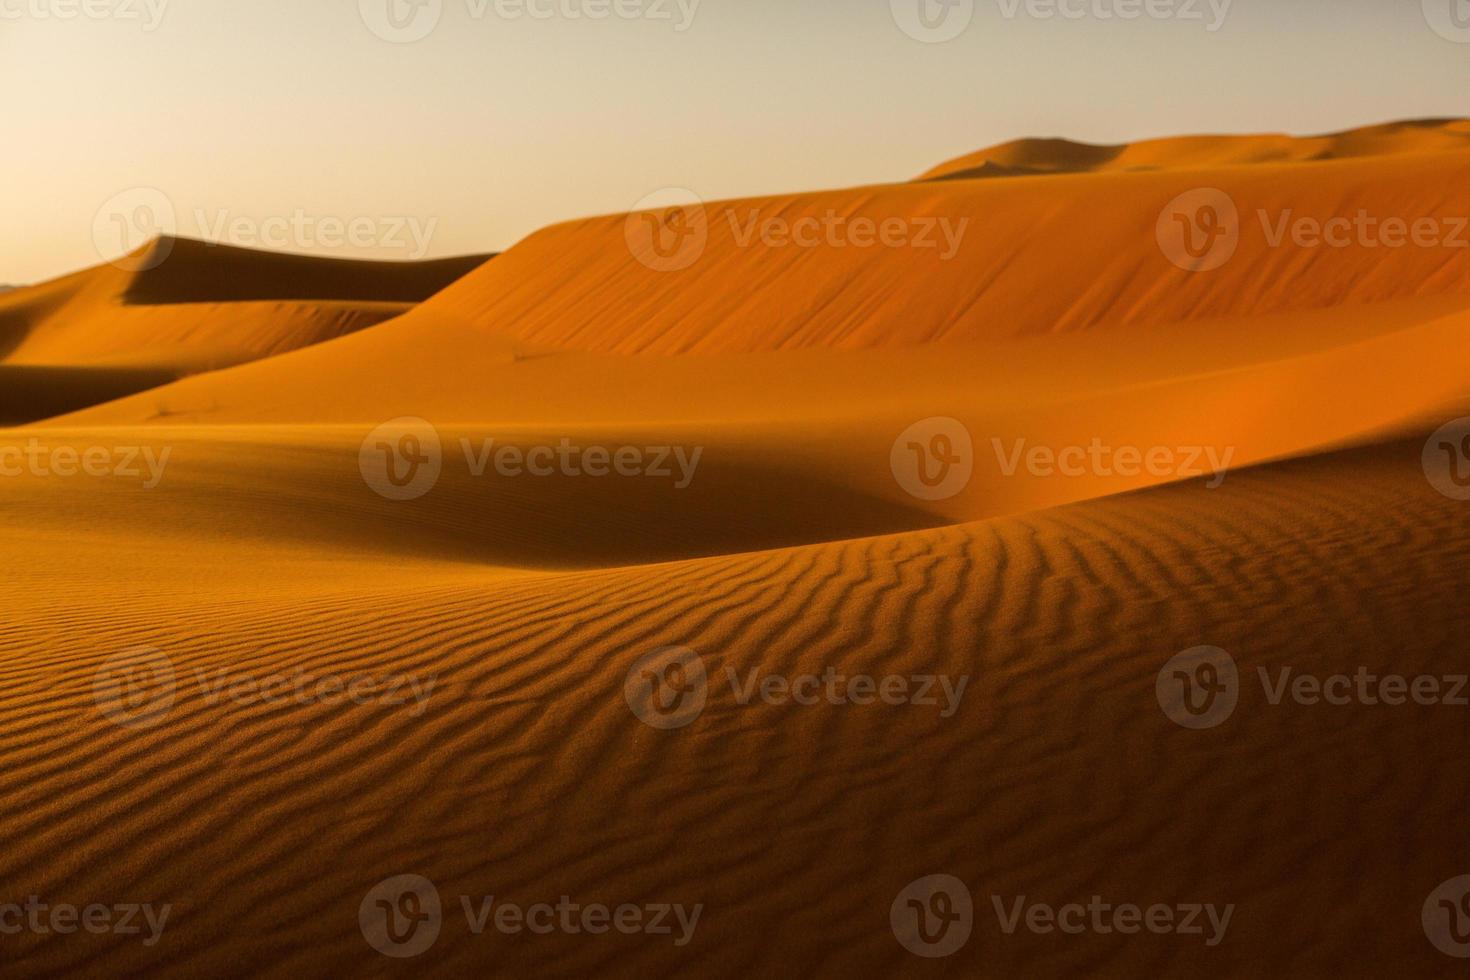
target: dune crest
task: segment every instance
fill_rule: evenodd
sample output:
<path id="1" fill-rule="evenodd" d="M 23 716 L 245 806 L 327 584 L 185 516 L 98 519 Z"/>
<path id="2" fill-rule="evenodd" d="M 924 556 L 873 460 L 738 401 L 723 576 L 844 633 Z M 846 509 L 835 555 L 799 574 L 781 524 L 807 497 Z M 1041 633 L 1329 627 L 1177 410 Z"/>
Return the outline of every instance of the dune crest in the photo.
<path id="1" fill-rule="evenodd" d="M 1314 162 L 1421 153 L 1470 148 L 1470 121 L 1459 119 L 1428 119 L 1396 122 L 1316 136 L 1297 137 L 1284 134 L 1238 135 L 1206 135 L 1153 139 L 1113 145 L 1087 144 L 1064 139 L 1019 139 L 949 160 L 916 178 L 921 181 L 1083 173 L 1205 169 L 1271 163 L 1280 164 Z"/>
<path id="2" fill-rule="evenodd" d="M 163 238 L 151 242 L 122 259 L 46 283 L 6 292 L 0 305 L 0 423 L 17 424 L 106 401 L 188 375 L 269 357 L 339 337 L 397 316 L 487 260 L 479 256 L 419 263 L 365 262 L 259 252 L 187 239 Z"/>

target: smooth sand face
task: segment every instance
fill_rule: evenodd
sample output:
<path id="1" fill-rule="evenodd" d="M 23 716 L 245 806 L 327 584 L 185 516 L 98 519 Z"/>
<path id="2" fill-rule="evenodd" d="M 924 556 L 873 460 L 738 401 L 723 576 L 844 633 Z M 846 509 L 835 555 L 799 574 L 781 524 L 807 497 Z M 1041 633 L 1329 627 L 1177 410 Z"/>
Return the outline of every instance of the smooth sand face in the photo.
<path id="1" fill-rule="evenodd" d="M 976 154 L 919 182 L 706 206 L 705 241 L 693 261 L 638 237 L 641 216 L 592 219 L 547 229 L 424 298 L 280 295 L 300 282 L 341 283 L 350 270 L 260 272 L 277 260 L 240 257 L 223 293 L 199 294 L 201 276 L 122 282 L 109 269 L 8 296 L 13 401 L 48 419 L 0 434 L 24 472 L 0 478 L 5 699 L 4 892 L 67 901 L 171 903 L 158 943 L 118 935 L 0 938 L 21 971 L 372 974 L 401 969 L 559 976 L 742 975 L 1441 975 L 1454 966 L 1426 933 L 1435 888 L 1470 869 L 1460 830 L 1470 727 L 1453 704 L 1270 702 L 1280 676 L 1462 674 L 1468 488 L 1460 495 L 1459 430 L 1435 431 L 1470 411 L 1470 249 L 1270 238 L 1280 218 L 1435 219 L 1444 237 L 1470 208 L 1465 123 L 1388 126 L 1315 140 L 1167 141 L 1105 150 L 1034 141 Z M 702 907 L 691 935 L 473 930 L 465 912 L 496 902 Z M 1228 925 L 1187 933 L 1006 929 L 1001 915 L 1024 903 L 1231 908 Z M 742 240 L 751 213 L 792 223 L 807 217 L 969 221 L 957 248 Z M 44 371 L 140 371 L 169 363 L 164 347 L 222 368 L 63 415 L 36 400 L 58 386 Z M 759 694 L 763 680 L 832 674 L 933 684 L 934 703 L 813 703 Z M 925 944 L 902 929 L 910 886 L 932 875 L 952 875 L 974 907 L 968 941 Z M 422 875 L 441 903 L 432 943 L 384 941 L 379 885 Z M 1173 657 L 1204 646 L 1224 651 L 1236 683 L 1211 716 L 1170 699 Z M 299 677 L 379 684 L 361 703 L 259 693 Z M 1237 211 L 1233 234 L 1191 249 L 1168 232 L 1225 200 Z M 652 703 L 674 646 L 690 702 Z M 994 180 L 994 164 L 1034 173 Z"/>

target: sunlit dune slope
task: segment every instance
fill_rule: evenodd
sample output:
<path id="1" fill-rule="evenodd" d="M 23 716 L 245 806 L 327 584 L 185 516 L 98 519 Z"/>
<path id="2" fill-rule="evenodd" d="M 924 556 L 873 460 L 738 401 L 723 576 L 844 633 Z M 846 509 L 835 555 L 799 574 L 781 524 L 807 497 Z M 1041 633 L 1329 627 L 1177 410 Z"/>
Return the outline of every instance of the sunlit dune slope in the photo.
<path id="1" fill-rule="evenodd" d="M 1206 642 L 1231 650 L 1244 672 L 1462 674 L 1464 505 L 1439 496 L 1418 471 L 1423 432 L 1406 441 L 1259 468 L 1210 491 L 1197 482 L 986 523 L 661 565 L 521 576 L 448 557 L 432 537 L 383 539 L 389 525 L 362 514 L 357 541 L 324 548 L 311 535 L 252 539 L 209 483 L 168 499 L 173 528 L 103 492 L 48 507 L 56 480 L 4 481 L 3 545 L 6 789 L 0 807 L 12 844 L 0 852 L 0 878 L 17 894 L 78 901 L 113 895 L 175 905 L 165 941 L 150 949 L 124 936 L 12 937 L 7 961 L 20 972 L 375 973 L 388 963 L 362 940 L 357 911 L 369 888 L 392 874 L 425 874 L 444 900 L 445 926 L 413 970 L 551 976 L 933 975 L 934 964 L 905 953 L 888 929 L 888 904 L 909 881 L 938 872 L 959 876 L 975 894 L 976 936 L 943 967 L 966 974 L 1443 976 L 1445 960 L 1424 940 L 1418 910 L 1429 890 L 1470 863 L 1464 836 L 1466 727 L 1457 709 L 1269 706 L 1255 689 L 1219 731 L 1184 732 L 1155 704 L 1156 673 L 1177 651 Z M 459 909 L 461 895 L 512 902 L 678 902 L 705 906 L 694 941 L 678 948 L 666 937 L 471 934 Z M 1201 937 L 1001 933 L 990 896 L 1046 902 L 1209 902 L 1236 906 L 1226 942 L 1208 948 Z M 819 674 L 831 667 L 845 674 L 967 676 L 967 694 L 950 718 L 937 707 L 739 705 L 725 676 Z M 622 685 L 639 657 L 669 643 L 694 648 L 714 679 L 703 715 L 682 731 L 653 731 L 628 711 Z M 239 704 L 212 684 L 307 674 L 435 680 L 423 705 Z M 97 711 L 94 676 L 107 657 L 144 645 L 166 653 L 178 684 L 169 712 L 154 727 L 117 728 Z M 265 497 L 295 462 L 246 451 L 219 477 Z"/>
<path id="2" fill-rule="evenodd" d="M 1470 266 L 1455 247 L 1394 247 L 1356 237 L 1344 247 L 1301 246 L 1290 230 L 1299 219 L 1440 219 L 1444 241 L 1470 240 L 1462 219 L 1470 210 L 1470 149 L 1420 149 L 1396 154 L 1287 164 L 1278 163 L 1138 173 L 1087 173 L 1038 178 L 898 184 L 708 204 L 699 211 L 607 216 L 559 225 L 538 232 L 423 305 L 422 316 L 463 322 L 531 349 L 665 354 L 902 347 L 934 342 L 982 341 L 1135 325 L 1157 325 L 1162 336 L 1184 336 L 1196 321 L 1470 292 Z M 1205 187 L 1222 190 L 1240 221 L 1234 256 L 1209 273 L 1188 271 L 1171 260 L 1158 229 L 1179 196 Z M 655 230 L 665 252 L 687 267 L 668 272 L 654 245 Z"/>
<path id="3" fill-rule="evenodd" d="M 161 239 L 122 260 L 33 287 L 11 291 L 0 298 L 0 424 L 26 421 L 104 401 L 186 375 L 267 357 L 335 338 L 397 316 L 485 261 L 481 256 L 421 263 L 360 262 L 257 252 L 181 239 Z"/>
<path id="4" fill-rule="evenodd" d="M 857 522 L 862 533 L 911 527 L 910 508 L 951 520 L 975 519 L 1135 489 L 1170 479 L 1170 474 L 1100 475 L 1058 479 L 1009 464 L 1016 448 L 1089 445 L 1181 448 L 1233 468 L 1384 436 L 1470 406 L 1470 303 L 1407 303 L 1215 323 L 1211 341 L 1165 343 L 1148 328 L 986 345 L 935 346 L 894 351 L 816 351 L 670 358 L 563 354 L 518 359 L 476 328 L 415 317 L 312 350 L 182 383 L 51 422 L 41 430 L 58 437 L 79 426 L 157 424 L 157 438 L 195 440 L 194 427 L 273 424 L 277 436 L 340 423 L 318 439 L 336 442 L 349 470 L 358 446 L 378 424 L 403 416 L 423 417 L 441 428 L 451 462 L 460 437 L 534 445 L 556 443 L 678 445 L 703 448 L 705 471 L 683 501 L 703 500 L 706 513 L 725 512 L 733 527 L 759 523 L 769 501 L 746 490 L 769 482 L 831 493 L 829 505 L 841 513 L 859 499 L 887 501 L 897 523 Z M 974 439 L 975 474 L 965 492 L 939 504 L 918 504 L 893 480 L 889 448 L 910 423 L 937 416 L 960 420 Z M 584 487 L 582 502 L 619 511 L 644 507 L 646 488 L 617 481 L 617 497 Z M 687 528 L 677 534 L 683 547 L 708 554 L 724 547 Z M 558 494 L 540 500 L 555 511 Z"/>

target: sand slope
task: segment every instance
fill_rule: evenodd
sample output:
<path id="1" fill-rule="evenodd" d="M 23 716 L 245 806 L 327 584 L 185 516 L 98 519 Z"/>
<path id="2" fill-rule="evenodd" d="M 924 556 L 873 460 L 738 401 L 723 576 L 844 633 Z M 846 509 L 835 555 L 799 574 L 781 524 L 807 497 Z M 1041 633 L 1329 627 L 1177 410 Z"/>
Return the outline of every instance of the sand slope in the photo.
<path id="1" fill-rule="evenodd" d="M 986 912 L 971 943 L 947 968 L 982 975 L 1307 973 L 1443 975 L 1444 962 L 1419 932 L 1418 903 L 1470 855 L 1453 830 L 1468 799 L 1456 773 L 1468 732 L 1455 711 L 1275 708 L 1252 703 L 1223 731 L 1196 734 L 1173 727 L 1153 702 L 1154 674 L 1175 651 L 1207 641 L 1232 649 L 1245 669 L 1456 671 L 1466 527 L 1460 507 L 1424 484 L 1416 440 L 1245 473 L 1216 492 L 1192 484 L 978 525 L 665 565 L 525 576 L 401 553 L 390 523 L 358 519 L 358 545 L 324 548 L 307 536 L 248 541 L 207 523 L 159 538 L 134 514 L 93 525 L 73 509 L 69 536 L 57 539 L 61 510 L 5 526 L 7 619 L 0 635 L 9 680 L 5 822 L 16 837 L 0 859 L 0 878 L 20 892 L 175 900 L 176 927 L 156 950 L 96 939 L 11 945 L 11 962 L 21 970 L 379 972 L 391 967 L 357 933 L 357 902 L 376 881 L 407 871 L 428 875 L 451 906 L 460 894 L 518 900 L 705 902 L 701 931 L 689 947 L 618 937 L 475 937 L 454 917 L 414 970 L 554 975 L 930 974 L 887 933 L 887 904 L 909 880 L 943 870 L 967 880 L 978 896 L 1236 903 L 1234 931 L 1218 950 L 1176 937 L 1005 937 Z M 715 670 L 941 672 L 973 676 L 970 699 L 953 719 L 876 707 L 742 707 L 723 689 L 690 729 L 657 733 L 633 718 L 620 693 L 635 658 L 669 642 L 695 647 Z M 195 670 L 266 675 L 300 666 L 317 671 L 438 675 L 428 711 L 209 704 Z M 144 643 L 169 651 L 180 693 L 164 728 L 120 731 L 96 715 L 92 677 L 104 656 Z M 204 497 L 167 500 L 189 525 L 212 512 Z M 359 492 L 345 479 L 326 493 L 352 507 Z M 7 508 L 31 491 L 5 487 Z"/>
<path id="2" fill-rule="evenodd" d="M 173 904 L 171 923 L 156 948 L 115 936 L 0 937 L 0 955 L 22 974 L 656 976 L 1446 976 L 1455 965 L 1426 941 L 1420 908 L 1436 885 L 1470 871 L 1463 706 L 1269 704 L 1255 672 L 1463 674 L 1470 511 L 1431 486 L 1420 458 L 1431 432 L 1470 411 L 1470 270 L 1463 250 L 1277 247 L 1243 231 L 1231 262 L 1197 274 L 1170 263 L 1154 233 L 1162 209 L 1183 191 L 1213 186 L 1252 212 L 1452 216 L 1470 209 L 1465 124 L 1413 123 L 1317 139 L 1144 143 L 1111 156 L 1031 143 L 993 159 L 1088 172 L 932 181 L 774 198 L 738 205 L 785 216 L 970 217 L 974 228 L 949 261 L 915 249 L 743 245 L 719 218 L 698 260 L 678 273 L 650 269 L 627 244 L 624 215 L 544 230 L 401 316 L 305 347 L 295 311 L 322 301 L 271 294 L 269 274 L 242 271 L 213 326 L 249 307 L 252 343 L 296 347 L 23 428 L 0 430 L 0 448 L 167 452 L 159 483 L 26 472 L 0 479 L 0 668 L 6 680 L 0 895 Z M 473 935 L 459 902 L 702 903 L 693 942 L 646 936 Z M 1232 904 L 1227 937 L 1005 934 L 991 901 L 1087 902 L 1095 894 L 1112 902 Z M 523 450 L 558 443 L 699 449 L 698 475 L 683 490 L 660 478 L 474 475 L 461 449 L 491 440 Z M 952 716 L 928 706 L 739 703 L 726 674 L 789 677 L 826 672 L 968 679 Z M 944 872 L 975 895 L 975 937 L 949 960 L 919 959 L 894 939 L 888 909 L 909 882 Z M 415 960 L 388 960 L 366 943 L 357 916 L 369 888 L 402 873 L 432 879 L 446 908 L 439 939 Z M 1235 715 L 1215 730 L 1187 731 L 1155 700 L 1159 671 L 1182 649 L 1224 647 L 1246 680 Z M 1015 444 L 1209 449 L 1229 453 L 1229 472 L 1051 475 L 1002 462 Z M 648 653 L 673 644 L 697 651 L 712 681 L 704 711 L 684 729 L 656 731 L 630 711 L 623 684 Z M 897 479 L 890 455 L 907 426 L 938 415 L 959 420 L 973 439 L 971 482 L 948 500 L 917 500 Z M 369 487 L 360 464 L 378 425 L 404 415 L 436 425 L 444 472 L 424 496 L 394 503 Z M 433 682 L 425 704 L 243 703 L 221 690 L 296 673 Z M 99 709 L 98 669 L 142 646 L 167 658 L 174 698 L 152 727 L 117 726 Z M 170 311 L 212 302 L 181 278 L 133 285 L 140 335 L 169 336 Z M 4 363 L 36 405 L 58 388 L 41 363 Z"/>
<path id="3" fill-rule="evenodd" d="M 0 423 L 29 421 L 107 400 L 186 375 L 267 357 L 335 338 L 399 315 L 484 261 L 482 256 L 422 263 L 376 263 L 264 253 L 182 239 L 160 239 L 116 265 L 102 266 L 48 283 L 7 293 L 0 305 Z M 15 368 L 46 370 L 44 403 L 32 398 L 35 375 Z"/>

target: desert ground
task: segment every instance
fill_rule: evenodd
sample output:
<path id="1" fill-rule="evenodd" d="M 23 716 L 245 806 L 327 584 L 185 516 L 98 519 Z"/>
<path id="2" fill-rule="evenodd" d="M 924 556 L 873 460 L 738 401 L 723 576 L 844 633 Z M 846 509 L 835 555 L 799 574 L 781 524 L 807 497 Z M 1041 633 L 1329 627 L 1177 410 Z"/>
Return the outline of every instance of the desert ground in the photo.
<path id="1" fill-rule="evenodd" d="M 591 218 L 545 228 L 502 254 L 399 266 L 269 255 L 170 238 L 117 262 L 0 297 L 0 669 L 3 675 L 0 901 L 169 907 L 153 933 L 0 932 L 0 959 L 14 975 L 978 976 L 1454 976 L 1470 951 L 1470 905 L 1441 887 L 1470 872 L 1466 837 L 1470 606 L 1470 382 L 1470 122 L 1419 120 L 1318 137 L 1180 137 L 1113 147 L 1030 139 L 965 156 L 908 181 Z M 566 903 L 664 913 L 667 927 L 620 930 L 575 916 L 544 932 L 495 919 L 495 907 Z M 1032 906 L 1168 909 L 1172 927 L 1156 929 L 1090 911 L 1065 929 Z M 801 678 L 886 683 L 803 699 Z M 433 884 L 434 902 L 379 890 L 409 874 Z M 1189 681 L 1227 694 L 1198 711 Z M 916 884 L 944 875 L 943 902 Z"/>

